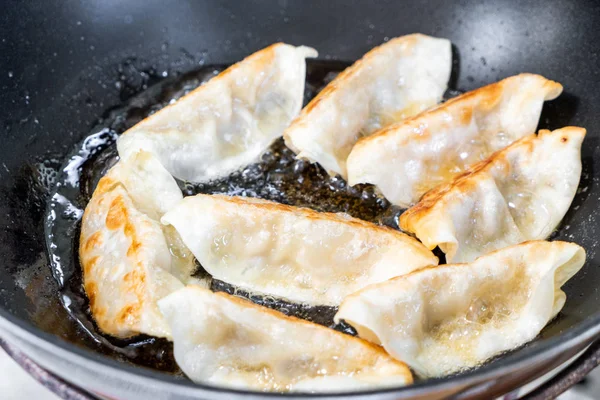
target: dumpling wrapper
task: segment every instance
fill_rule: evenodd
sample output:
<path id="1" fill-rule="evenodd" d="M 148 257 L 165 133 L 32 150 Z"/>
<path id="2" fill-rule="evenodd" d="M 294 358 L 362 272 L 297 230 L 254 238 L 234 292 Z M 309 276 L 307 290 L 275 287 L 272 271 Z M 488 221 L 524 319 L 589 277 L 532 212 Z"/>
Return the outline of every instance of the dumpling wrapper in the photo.
<path id="1" fill-rule="evenodd" d="M 528 240 L 545 239 L 553 232 L 568 210 L 576 193 L 582 169 L 580 152 L 586 129 L 575 127 L 566 127 L 554 131 L 540 130 L 539 135 L 531 134 L 476 165 L 450 183 L 438 187 L 426 194 L 420 202 L 400 216 L 401 229 L 414 233 L 430 250 L 438 246 L 445 253 L 447 262 L 468 262 L 488 252 Z"/>
<path id="2" fill-rule="evenodd" d="M 117 141 L 119 155 L 124 159 L 141 149 L 153 153 L 171 174 L 180 179 L 196 182 L 203 182 L 222 177 L 250 163 L 259 157 L 290 123 L 302 107 L 305 81 L 306 57 L 316 57 L 317 53 L 314 49 L 278 43 L 257 52 L 231 67 L 177 101 L 145 119 L 124 133 Z"/>
<path id="3" fill-rule="evenodd" d="M 535 338 L 549 321 L 553 319 L 563 307 L 567 297 L 560 287 L 581 269 L 585 260 L 585 251 L 578 245 L 565 242 L 533 241 L 499 250 L 482 257 L 470 264 L 450 264 L 426 269 L 367 288 L 346 298 L 335 317 L 336 321 L 344 320 L 356 329 L 360 337 L 382 345 L 390 355 L 406 363 L 421 377 L 439 377 L 477 366 L 494 356 L 522 345 Z"/>
<path id="4" fill-rule="evenodd" d="M 368 183 L 376 185 L 385 197 L 392 203 L 402 207 L 409 207 L 418 201 L 424 193 L 438 185 L 449 181 L 472 165 L 526 135 L 535 132 L 544 101 L 556 98 L 562 91 L 562 86 L 539 75 L 529 74 L 520 74 L 462 95 L 448 101 L 415 117 L 389 126 L 358 142 L 348 157 L 348 184 Z"/>
<path id="5" fill-rule="evenodd" d="M 79 252 L 85 290 L 88 296 L 92 314 L 99 328 L 105 333 L 122 338 L 142 333 L 162 337 L 169 337 L 169 330 L 156 305 L 157 300 L 182 287 L 194 268 L 193 258 L 174 230 L 160 224 L 159 219 L 165 211 L 181 201 L 182 194 L 174 179 L 150 153 L 138 152 L 128 159 L 119 161 L 100 181 L 83 215 Z"/>
<path id="6" fill-rule="evenodd" d="M 284 133 L 285 144 L 300 157 L 318 163 L 331 174 L 337 173 L 346 178 L 346 160 L 353 146 L 361 136 L 367 136 L 383 127 L 418 113 L 440 102 L 447 86 L 451 71 L 452 58 L 451 41 L 419 34 L 413 34 L 393 39 L 369 51 L 364 57 L 342 72 L 303 109 L 300 115 Z"/>
<path id="7" fill-rule="evenodd" d="M 406 365 L 393 359 L 379 347 L 359 339 L 310 322 L 291 317 L 224 293 L 215 293 L 197 286 L 190 285 L 161 300 L 159 306 L 173 332 L 175 359 L 185 374 L 195 382 L 244 389 L 267 391 L 300 391 L 304 392 L 347 391 L 362 388 L 402 386 L 412 383 L 412 376 Z"/>
<path id="8" fill-rule="evenodd" d="M 344 297 L 370 284 L 379 282 L 437 263 L 438 259 L 417 240 L 398 231 L 339 214 L 321 213 L 309 209 L 289 206 L 260 199 L 199 194 L 185 199 L 162 217 L 162 223 L 172 225 L 203 267 L 215 278 L 251 291 L 274 296 L 304 304 L 337 306 Z"/>

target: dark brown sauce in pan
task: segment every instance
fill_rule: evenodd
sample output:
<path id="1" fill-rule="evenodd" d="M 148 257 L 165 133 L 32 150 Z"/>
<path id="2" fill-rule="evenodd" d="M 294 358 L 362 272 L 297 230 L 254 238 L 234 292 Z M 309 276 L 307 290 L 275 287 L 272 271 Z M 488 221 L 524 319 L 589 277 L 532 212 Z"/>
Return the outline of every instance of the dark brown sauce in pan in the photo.
<path id="1" fill-rule="evenodd" d="M 98 124 L 67 158 L 56 179 L 56 191 L 48 204 L 45 227 L 52 272 L 60 287 L 61 302 L 70 315 L 99 347 L 101 351 L 123 361 L 183 376 L 173 357 L 172 345 L 169 341 L 142 335 L 126 340 L 119 339 L 103 334 L 94 323 L 82 283 L 82 276 L 78 256 L 79 237 L 81 216 L 99 180 L 118 160 L 115 141 L 120 134 L 143 119 L 202 84 L 223 70 L 224 66 L 207 66 L 177 77 L 167 79 L 130 98 L 124 105 L 108 111 Z M 257 197 L 295 206 L 308 207 L 318 211 L 347 213 L 355 217 L 398 229 L 397 219 L 402 210 L 376 194 L 371 185 L 348 186 L 339 176 L 331 177 L 318 165 L 296 159 L 294 153 L 286 147 L 280 137 L 257 161 L 226 178 L 203 184 L 178 182 L 185 196 L 199 193 L 235 195 Z M 354 335 L 354 330 L 346 324 L 334 324 L 335 307 L 313 307 L 291 303 L 268 296 L 258 296 L 215 279 L 211 286 L 212 291 L 223 291 L 250 299 L 256 303 Z M 308 102 L 348 64 L 335 61 L 308 60 L 304 103 Z M 448 98 L 458 93 L 448 91 Z"/>

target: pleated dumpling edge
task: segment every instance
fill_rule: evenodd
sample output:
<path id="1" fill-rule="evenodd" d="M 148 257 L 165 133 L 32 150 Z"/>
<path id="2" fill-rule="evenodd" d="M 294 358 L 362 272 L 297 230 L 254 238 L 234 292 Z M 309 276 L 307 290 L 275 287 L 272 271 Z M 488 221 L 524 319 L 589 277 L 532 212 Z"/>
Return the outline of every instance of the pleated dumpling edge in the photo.
<path id="1" fill-rule="evenodd" d="M 151 154 L 139 151 L 126 160 L 120 160 L 99 182 L 85 210 L 81 225 L 79 255 L 82 271 L 84 288 L 89 299 L 91 313 L 99 328 L 104 332 L 113 336 L 123 338 L 143 333 L 160 337 L 170 337 L 170 332 L 156 305 L 157 300 L 182 287 L 193 271 L 194 265 L 192 255 L 183 244 L 174 229 L 162 226 L 158 220 L 166 210 L 172 207 L 182 199 L 182 194 L 173 178 Z"/>
<path id="2" fill-rule="evenodd" d="M 222 177 L 256 160 L 283 131 L 298 114 L 302 106 L 305 86 L 306 58 L 318 56 L 316 50 L 303 46 L 297 47 L 282 43 L 277 43 L 259 51 L 232 66 L 172 104 L 165 107 L 128 130 L 118 140 L 117 145 L 120 157 L 124 158 L 141 149 L 154 154 L 168 171 L 177 178 L 194 182 L 204 182 Z"/>
<path id="3" fill-rule="evenodd" d="M 380 344 L 394 357 L 405 362 L 421 377 L 438 377 L 476 367 L 496 355 L 516 348 L 534 339 L 549 321 L 553 319 L 565 304 L 566 294 L 559 288 L 581 269 L 585 261 L 585 250 L 574 243 L 560 242 L 531 241 L 495 251 L 479 258 L 470 264 L 448 264 L 422 270 L 368 287 L 346 298 L 335 317 L 336 321 L 344 320 L 356 329 L 360 337 Z"/>
<path id="4" fill-rule="evenodd" d="M 195 382 L 244 389 L 285 392 L 340 392 L 353 390 L 403 386 L 412 383 L 412 374 L 405 364 L 392 358 L 379 347 L 362 340 L 314 323 L 288 316 L 225 293 L 216 293 L 191 284 L 160 301 L 159 306 L 170 326 L 173 334 L 175 358 L 185 374 Z"/>
<path id="5" fill-rule="evenodd" d="M 346 180 L 346 160 L 353 146 L 361 136 L 367 136 L 385 126 L 416 114 L 440 102 L 447 87 L 452 67 L 452 53 L 450 40 L 419 34 L 412 34 L 395 38 L 369 51 L 359 60 L 342 72 L 315 97 L 284 132 L 285 144 L 301 158 L 318 163 L 330 174 L 339 174 Z"/>
<path id="6" fill-rule="evenodd" d="M 534 132 L 538 124 L 544 102 L 556 98 L 562 91 L 562 85 L 540 75 L 522 73 L 460 95 L 420 114 L 384 128 L 358 141 L 348 157 L 348 184 L 369 183 L 375 185 L 390 202 L 404 208 L 412 206 L 428 191 L 451 180 L 473 165 L 521 138 Z"/>
<path id="7" fill-rule="evenodd" d="M 431 265 L 437 265 L 438 258 L 417 240 L 399 231 L 371 223 L 342 214 L 322 213 L 306 208 L 290 206 L 260 199 L 232 196 L 199 194 L 187 197 L 161 219 L 162 224 L 172 225 L 203 267 L 215 278 L 253 292 L 272 296 L 303 304 L 337 306 L 344 297 L 369 284 L 379 282 Z"/>
<path id="8" fill-rule="evenodd" d="M 399 222 L 401 229 L 413 233 L 431 250 L 438 245 L 445 254 L 448 262 L 469 262 L 488 252 L 525 241 L 546 239 L 555 229 L 569 209 L 577 190 L 582 170 L 581 149 L 587 130 L 577 127 L 565 127 L 552 131 L 542 130 L 537 134 L 529 135 L 473 166 L 459 177 L 430 191 L 414 206 L 401 215 Z"/>

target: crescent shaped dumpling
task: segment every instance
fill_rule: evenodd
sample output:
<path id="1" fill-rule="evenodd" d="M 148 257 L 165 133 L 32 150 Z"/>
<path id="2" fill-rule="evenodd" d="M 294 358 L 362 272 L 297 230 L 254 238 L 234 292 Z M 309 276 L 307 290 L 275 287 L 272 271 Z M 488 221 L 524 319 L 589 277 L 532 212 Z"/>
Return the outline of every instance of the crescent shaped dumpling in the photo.
<path id="1" fill-rule="evenodd" d="M 119 161 L 100 181 L 84 212 L 81 229 L 79 254 L 83 272 L 84 287 L 89 299 L 91 313 L 102 331 L 116 337 L 127 337 L 142 333 L 163 337 L 169 337 L 169 330 L 156 305 L 157 300 L 182 287 L 194 268 L 193 257 L 185 247 L 174 230 L 160 224 L 159 219 L 167 209 L 172 207 L 182 199 L 182 194 L 174 179 L 150 153 L 138 152 L 128 159 Z"/>
<path id="2" fill-rule="evenodd" d="M 317 56 L 316 50 L 304 46 L 296 47 L 281 43 L 277 43 L 257 52 L 231 67 L 177 101 L 145 119 L 124 133 L 117 141 L 119 155 L 125 159 L 140 149 L 153 153 L 170 173 L 177 178 L 195 182 L 203 182 L 222 177 L 250 163 L 259 157 L 283 131 L 300 111 L 303 101 L 306 65 L 305 58 Z"/>
<path id="3" fill-rule="evenodd" d="M 535 131 L 544 101 L 556 98 L 562 91 L 562 86 L 539 75 L 529 74 L 520 74 L 462 95 L 448 101 L 415 117 L 389 126 L 358 142 L 348 157 L 348 184 L 368 183 L 376 185 L 384 196 L 392 203 L 402 207 L 409 207 L 418 201 L 425 192 L 465 171 L 471 165 L 488 157 L 494 152 L 507 146 L 516 140 Z"/>
<path id="4" fill-rule="evenodd" d="M 300 157 L 318 163 L 330 173 L 337 173 L 346 178 L 346 160 L 353 146 L 361 136 L 366 136 L 387 125 L 418 113 L 440 102 L 447 86 L 451 71 L 452 61 L 451 43 L 447 40 L 419 34 L 413 34 L 393 39 L 365 54 L 363 58 L 342 72 L 309 103 L 284 133 L 285 144 Z"/>
<path id="5" fill-rule="evenodd" d="M 412 383 L 412 376 L 406 365 L 393 359 L 380 348 L 360 339 L 256 305 L 248 301 L 223 293 L 215 293 L 194 285 L 190 285 L 161 300 L 158 305 L 172 329 L 175 359 L 185 374 L 195 382 L 238 388 L 266 391 L 348 391 L 360 388 L 402 386 Z"/>
<path id="6" fill-rule="evenodd" d="M 532 134 L 523 138 L 476 165 L 450 183 L 439 186 L 425 195 L 421 201 L 400 216 L 401 229 L 414 233 L 430 250 L 438 246 L 445 253 L 447 262 L 468 262 L 488 252 L 528 240 L 545 239 L 551 234 L 567 212 L 577 190 L 582 169 L 580 152 L 586 129 L 575 127 L 566 127 L 553 131 L 541 130 L 538 135 Z"/>
<path id="7" fill-rule="evenodd" d="M 567 297 L 560 287 L 580 270 L 585 261 L 585 251 L 578 245 L 565 242 L 533 241 L 499 250 L 482 257 L 469 264 L 451 264 L 425 269 L 369 287 L 345 299 L 335 317 L 336 321 L 344 320 L 356 329 L 360 337 L 382 345 L 390 355 L 406 363 L 421 377 L 439 377 L 477 366 L 494 356 L 522 345 L 535 338 L 549 321 L 553 319 L 563 307 Z"/>
<path id="8" fill-rule="evenodd" d="M 163 216 L 162 223 L 172 225 L 203 267 L 215 278 L 251 291 L 275 296 L 299 303 L 337 306 L 344 297 L 370 284 L 379 282 L 437 263 L 438 259 L 417 240 L 398 231 L 339 214 L 321 213 L 309 209 L 294 207 L 254 198 L 199 194 L 185 199 Z"/>

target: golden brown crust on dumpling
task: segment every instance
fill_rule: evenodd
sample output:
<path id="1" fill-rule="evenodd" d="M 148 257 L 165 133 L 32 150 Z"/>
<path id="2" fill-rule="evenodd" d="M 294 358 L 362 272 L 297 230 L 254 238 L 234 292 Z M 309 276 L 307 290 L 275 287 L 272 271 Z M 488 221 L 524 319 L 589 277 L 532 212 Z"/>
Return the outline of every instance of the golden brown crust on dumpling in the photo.
<path id="1" fill-rule="evenodd" d="M 150 154 L 141 152 L 126 160 L 121 160 L 100 180 L 83 215 L 80 239 L 79 253 L 83 274 L 84 288 L 90 300 L 90 310 L 99 328 L 106 333 L 118 337 L 126 337 L 142 333 L 164 337 L 169 336 L 168 328 L 155 304 L 157 300 L 182 286 L 180 279 L 185 279 L 192 261 L 191 255 L 184 260 L 173 260 L 161 224 L 154 218 L 162 216 L 163 208 L 169 208 L 183 197 L 174 180 Z M 162 197 L 158 200 L 150 198 L 155 192 Z M 148 176 L 154 179 L 149 186 Z"/>
<path id="2" fill-rule="evenodd" d="M 111 230 L 114 230 L 119 228 L 125 224 L 128 218 L 127 211 L 125 207 L 123 198 L 120 196 L 114 199 L 111 203 L 106 217 L 106 227 Z"/>
<path id="3" fill-rule="evenodd" d="M 89 299 L 90 309 L 94 318 L 100 329 L 107 333 L 119 336 L 124 326 L 134 327 L 139 324 L 141 311 L 144 306 L 145 274 L 143 267 L 137 264 L 135 270 L 126 274 L 121 284 L 124 291 L 135 294 L 135 300 L 126 303 L 116 315 L 109 315 L 107 310 L 98 299 L 104 295 L 98 291 L 97 277 L 101 272 L 95 270 L 101 256 L 97 255 L 98 250 L 102 251 L 103 241 L 103 232 L 99 230 L 88 236 L 87 227 L 89 218 L 92 218 L 92 214 L 98 215 L 102 213 L 102 206 L 103 200 L 112 198 L 105 219 L 105 227 L 110 230 L 121 229 L 125 235 L 131 239 L 131 244 L 127 252 L 127 257 L 135 257 L 136 251 L 141 245 L 137 239 L 134 224 L 129 221 L 127 208 L 123 195 L 112 196 L 115 186 L 110 178 L 102 178 L 83 216 L 80 246 L 80 259 L 83 269 L 84 288 Z"/>
<path id="4" fill-rule="evenodd" d="M 92 250 L 93 248 L 102 246 L 103 240 L 103 235 L 101 231 L 99 231 L 92 234 L 84 243 L 82 240 L 81 244 L 80 251 L 84 252 L 88 252 Z"/>
<path id="5" fill-rule="evenodd" d="M 414 232 L 413 222 L 419 219 L 422 215 L 427 213 L 434 207 L 439 204 L 440 200 L 450 192 L 457 193 L 463 192 L 464 193 L 471 191 L 474 187 L 478 185 L 478 176 L 488 171 L 493 168 L 508 171 L 510 168 L 510 162 L 507 158 L 514 148 L 518 147 L 531 153 L 539 136 L 546 135 L 561 135 L 560 144 L 568 145 L 569 135 L 580 136 L 585 135 L 586 130 L 583 128 L 570 126 L 554 131 L 544 130 L 540 130 L 538 135 L 534 134 L 526 136 L 515 142 L 511 145 L 493 154 L 488 158 L 475 164 L 448 183 L 440 185 L 426 193 L 418 203 L 403 213 L 399 220 L 401 229 L 411 232 Z"/>

